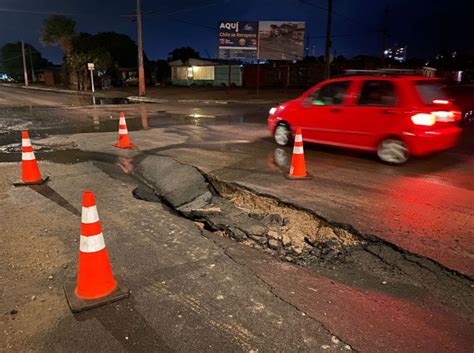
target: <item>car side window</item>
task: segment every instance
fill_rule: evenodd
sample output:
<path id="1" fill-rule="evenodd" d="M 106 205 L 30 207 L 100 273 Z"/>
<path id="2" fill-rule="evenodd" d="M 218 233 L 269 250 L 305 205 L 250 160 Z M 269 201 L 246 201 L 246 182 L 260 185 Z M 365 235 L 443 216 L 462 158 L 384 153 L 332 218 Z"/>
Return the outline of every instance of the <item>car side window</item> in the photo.
<path id="1" fill-rule="evenodd" d="M 385 80 L 369 80 L 363 82 L 358 102 L 358 106 L 395 106 L 397 100 L 396 94 L 395 87 L 392 82 Z"/>
<path id="2" fill-rule="evenodd" d="M 336 82 L 330 83 L 324 86 L 312 93 L 309 97 L 313 105 L 331 106 L 343 104 L 347 95 L 348 91 L 351 81 L 340 81 Z"/>

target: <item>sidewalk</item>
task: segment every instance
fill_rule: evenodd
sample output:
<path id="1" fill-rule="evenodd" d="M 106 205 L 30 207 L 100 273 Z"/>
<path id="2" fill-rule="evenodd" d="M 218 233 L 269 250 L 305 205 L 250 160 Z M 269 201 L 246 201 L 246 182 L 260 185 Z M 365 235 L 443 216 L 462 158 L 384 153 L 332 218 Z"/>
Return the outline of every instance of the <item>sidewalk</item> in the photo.
<path id="1" fill-rule="evenodd" d="M 139 97 L 137 94 L 137 87 L 114 88 L 106 90 L 100 90 L 96 91 L 95 96 L 99 97 L 114 98 L 127 98 L 131 101 L 153 103 L 160 103 L 173 102 L 189 104 L 227 104 L 231 103 L 256 104 L 275 104 L 297 98 L 305 89 L 279 89 L 269 88 L 261 89 L 258 95 L 255 89 L 235 88 L 230 89 L 213 87 L 180 87 L 168 86 L 166 87 L 147 87 L 145 97 Z M 49 87 L 37 85 L 31 85 L 27 87 L 16 84 L 2 84 L 3 86 L 59 93 L 78 95 L 94 95 L 89 91 L 79 91 L 66 89 L 55 87 Z"/>

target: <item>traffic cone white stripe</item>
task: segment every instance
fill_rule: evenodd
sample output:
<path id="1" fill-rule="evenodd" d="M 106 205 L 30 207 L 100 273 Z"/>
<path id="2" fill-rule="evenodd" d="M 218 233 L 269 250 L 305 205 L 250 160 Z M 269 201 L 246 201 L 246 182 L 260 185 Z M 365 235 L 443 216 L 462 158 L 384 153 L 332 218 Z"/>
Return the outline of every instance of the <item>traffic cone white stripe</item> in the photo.
<path id="1" fill-rule="evenodd" d="M 297 134 L 295 137 L 295 140 L 293 141 L 298 142 L 303 142 L 302 135 Z"/>
<path id="2" fill-rule="evenodd" d="M 22 139 L 22 147 L 32 147 L 30 139 Z"/>
<path id="3" fill-rule="evenodd" d="M 80 251 L 84 253 L 92 253 L 97 252 L 105 248 L 105 244 L 104 240 L 103 233 L 99 233 L 99 234 L 91 236 L 85 236 L 81 235 L 80 238 Z"/>
<path id="4" fill-rule="evenodd" d="M 123 135 L 128 134 L 128 130 L 126 129 L 119 129 L 119 135 Z"/>
<path id="5" fill-rule="evenodd" d="M 294 146 L 293 153 L 294 154 L 304 154 L 303 146 Z"/>
<path id="6" fill-rule="evenodd" d="M 31 160 L 35 160 L 35 157 L 34 152 L 22 152 L 22 160 L 25 161 Z"/>
<path id="7" fill-rule="evenodd" d="M 97 208 L 94 204 L 94 206 L 86 207 L 82 207 L 82 209 L 81 222 L 85 224 L 90 224 L 95 223 L 99 221 L 98 210 L 97 212 Z"/>
<path id="8" fill-rule="evenodd" d="M 121 125 L 125 125 L 126 123 L 125 117 L 120 117 L 119 120 L 119 124 Z"/>

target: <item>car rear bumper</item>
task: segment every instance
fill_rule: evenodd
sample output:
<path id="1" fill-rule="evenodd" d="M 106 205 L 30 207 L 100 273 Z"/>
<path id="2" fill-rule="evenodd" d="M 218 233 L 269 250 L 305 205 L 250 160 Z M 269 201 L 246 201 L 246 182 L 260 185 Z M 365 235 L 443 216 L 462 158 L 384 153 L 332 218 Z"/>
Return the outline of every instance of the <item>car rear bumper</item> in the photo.
<path id="1" fill-rule="evenodd" d="M 405 132 L 404 135 L 406 141 L 409 147 L 410 153 L 415 156 L 427 155 L 439 151 L 445 150 L 456 146 L 460 139 L 461 129 L 457 127 L 450 127 L 448 128 L 430 131 L 414 132 Z"/>

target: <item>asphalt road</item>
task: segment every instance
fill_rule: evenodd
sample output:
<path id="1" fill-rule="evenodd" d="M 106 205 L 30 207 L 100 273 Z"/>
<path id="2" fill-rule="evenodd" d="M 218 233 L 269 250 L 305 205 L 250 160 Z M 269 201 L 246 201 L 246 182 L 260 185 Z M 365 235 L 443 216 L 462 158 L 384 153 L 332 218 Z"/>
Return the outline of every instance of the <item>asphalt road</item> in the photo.
<path id="1" fill-rule="evenodd" d="M 7 255 L 2 257 L 1 278 L 8 310 L 18 308 L 20 315 L 6 313 L 3 319 L 9 347 L 18 350 L 63 351 L 72 345 L 84 347 L 84 351 L 134 351 L 160 348 L 164 351 L 319 351 L 345 351 L 345 343 L 360 351 L 472 351 L 472 282 L 436 267 L 421 267 L 417 257 L 405 254 L 400 267 L 392 267 L 385 256 L 365 261 L 359 270 L 355 264 L 337 264 L 310 269 L 295 266 L 215 235 L 203 238 L 193 223 L 169 212 L 162 204 L 145 203 L 131 197 L 132 182 L 128 175 L 133 173 L 135 161 L 151 154 L 168 155 L 227 181 L 233 181 L 309 209 L 331 222 L 349 225 L 362 234 L 381 239 L 468 276 L 473 276 L 473 208 L 474 192 L 472 142 L 473 130 L 467 130 L 459 148 L 424 159 L 416 159 L 402 167 L 391 167 L 378 163 L 373 156 L 313 145 L 304 146 L 308 169 L 314 176 L 313 180 L 295 182 L 284 179 L 292 149 L 276 149 L 265 128 L 267 106 L 229 104 L 225 106 L 164 104 L 153 105 L 92 106 L 82 97 L 0 88 L 0 198 L 4 235 L 0 239 Z M 95 187 L 102 199 L 99 209 L 106 222 L 106 232 L 117 235 L 110 238 L 110 251 L 117 270 L 132 289 L 132 299 L 82 316 L 73 316 L 68 312 L 60 288 L 69 268 L 74 267 L 80 190 Z M 19 130 L 30 129 L 40 162 L 52 181 L 45 190 L 13 189 L 10 185 L 17 172 Z M 132 141 L 138 145 L 137 150 L 117 150 L 111 146 L 117 135 L 117 117 L 120 110 L 125 111 Z M 29 299 L 35 293 L 40 300 Z"/>
<path id="2" fill-rule="evenodd" d="M 91 98 L 51 93 L 8 88 L 0 88 L 0 104 L 8 107 L 0 112 L 0 141 L 3 145 L 15 142 L 17 130 L 28 128 L 34 138 L 51 134 L 116 131 L 116 118 L 119 110 L 124 110 L 129 118 L 129 130 L 138 131 L 160 127 L 186 138 L 186 143 L 171 143 L 160 151 L 172 155 L 187 163 L 194 164 L 227 180 L 241 182 L 313 210 L 330 221 L 352 225 L 359 232 L 384 239 L 411 252 L 431 258 L 449 268 L 470 276 L 474 275 L 474 226 L 472 200 L 474 200 L 474 127 L 464 129 L 461 143 L 457 148 L 422 159 L 414 159 L 405 165 L 396 167 L 379 163 L 373 155 L 309 144 L 304 147 L 309 172 L 315 176 L 312 180 L 292 182 L 285 180 L 281 175 L 288 170 L 292 150 L 277 148 L 264 126 L 268 107 L 259 105 L 243 105 L 233 104 L 217 106 L 173 104 L 148 105 L 90 106 Z M 141 147 L 154 148 L 153 140 L 141 143 Z M 84 144 L 86 151 L 93 144 Z M 21 100 L 23 107 L 16 106 Z"/>

